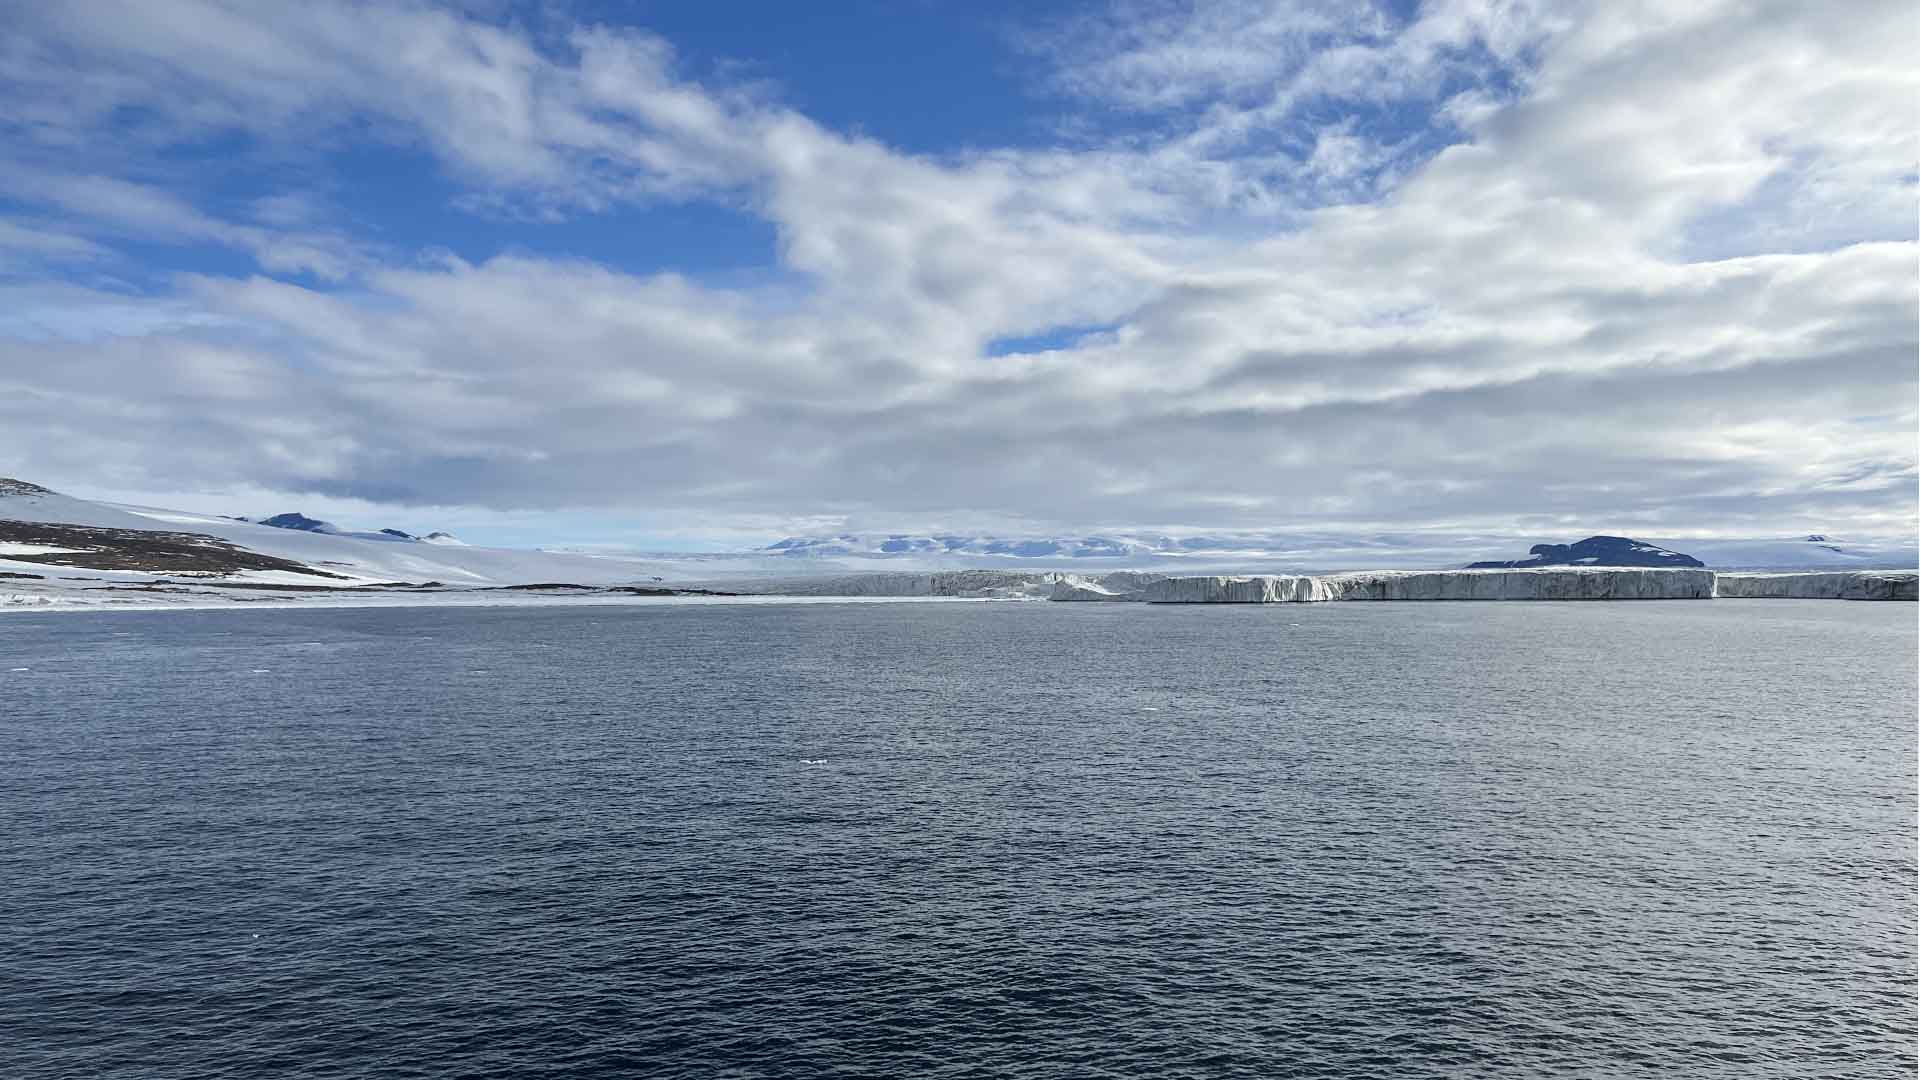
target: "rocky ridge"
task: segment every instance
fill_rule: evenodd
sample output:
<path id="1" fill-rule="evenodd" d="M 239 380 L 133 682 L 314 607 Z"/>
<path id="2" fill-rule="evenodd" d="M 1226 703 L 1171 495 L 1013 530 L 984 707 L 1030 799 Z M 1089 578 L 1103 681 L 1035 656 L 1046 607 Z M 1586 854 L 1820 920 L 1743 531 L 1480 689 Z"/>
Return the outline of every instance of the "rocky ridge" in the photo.
<path id="1" fill-rule="evenodd" d="M 1568 545 L 1552 544 L 1536 544 L 1529 549 L 1531 557 L 1525 560 L 1472 562 L 1465 569 L 1517 569 L 1561 566 L 1678 568 L 1683 567 L 1699 568 L 1707 565 L 1696 558 L 1642 541 L 1622 536 L 1595 535 Z"/>

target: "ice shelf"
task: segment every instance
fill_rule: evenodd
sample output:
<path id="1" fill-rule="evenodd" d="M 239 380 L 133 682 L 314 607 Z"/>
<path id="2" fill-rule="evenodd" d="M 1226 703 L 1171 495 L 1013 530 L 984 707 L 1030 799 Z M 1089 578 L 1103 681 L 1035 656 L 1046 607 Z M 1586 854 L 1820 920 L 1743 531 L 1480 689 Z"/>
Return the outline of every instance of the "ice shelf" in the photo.
<path id="1" fill-rule="evenodd" d="M 1554 568 L 1511 570 L 1381 571 L 1329 575 L 1176 576 L 1117 588 L 1093 578 L 1055 585 L 1053 600 L 1135 600 L 1153 603 L 1263 603 L 1356 600 L 1591 600 L 1765 598 L 1876 600 L 1914 600 L 1920 597 L 1920 571 L 1860 571 L 1800 573 L 1723 573 L 1691 568 Z"/>

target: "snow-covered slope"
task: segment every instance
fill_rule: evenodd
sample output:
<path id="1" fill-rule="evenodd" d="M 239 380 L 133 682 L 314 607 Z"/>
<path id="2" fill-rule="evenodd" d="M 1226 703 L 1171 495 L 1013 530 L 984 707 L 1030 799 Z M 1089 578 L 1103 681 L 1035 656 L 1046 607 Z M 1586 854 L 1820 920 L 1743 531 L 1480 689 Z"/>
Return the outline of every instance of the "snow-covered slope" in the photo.
<path id="1" fill-rule="evenodd" d="M 654 580 L 669 574 L 685 574 L 685 566 L 641 559 L 376 540 L 347 535 L 279 528 L 207 514 L 127 505 L 109 505 L 74 498 L 18 481 L 0 481 L 0 520 L 72 524 L 104 528 L 175 532 L 215 537 L 250 551 L 298 562 L 333 575 L 342 584 L 401 581 L 437 581 L 450 585 L 486 586 L 547 582 L 621 584 Z M 29 572 L 36 568 L 26 563 L 8 563 L 4 569 Z"/>
<path id="2" fill-rule="evenodd" d="M 101 503 L 74 498 L 23 481 L 0 478 L 0 520 L 59 523 L 107 528 L 159 529 L 152 519 Z"/>

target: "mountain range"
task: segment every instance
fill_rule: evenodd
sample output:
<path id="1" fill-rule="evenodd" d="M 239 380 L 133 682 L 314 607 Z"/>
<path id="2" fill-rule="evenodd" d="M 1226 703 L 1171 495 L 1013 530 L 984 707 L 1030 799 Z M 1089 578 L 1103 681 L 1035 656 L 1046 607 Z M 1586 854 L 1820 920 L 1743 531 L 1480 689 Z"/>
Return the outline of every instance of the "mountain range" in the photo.
<path id="1" fill-rule="evenodd" d="M 1636 538 L 1600 534 L 1572 543 L 1534 543 L 1524 558 L 1484 559 L 1472 555 L 1513 541 L 1503 538 L 1417 534 L 1349 534 L 1314 532 L 1259 532 L 1173 536 L 1154 533 L 1027 537 L 964 533 L 852 533 L 786 537 L 757 551 L 799 564 L 821 561 L 850 564 L 896 561 L 942 566 L 1178 567 L 1185 569 L 1265 569 L 1277 571 L 1321 571 L 1386 568 L 1423 569 L 1534 567 L 1555 565 L 1710 567 L 1724 569 L 1869 569 L 1913 567 L 1917 556 L 1914 541 L 1846 540 L 1824 534 L 1774 538 Z"/>

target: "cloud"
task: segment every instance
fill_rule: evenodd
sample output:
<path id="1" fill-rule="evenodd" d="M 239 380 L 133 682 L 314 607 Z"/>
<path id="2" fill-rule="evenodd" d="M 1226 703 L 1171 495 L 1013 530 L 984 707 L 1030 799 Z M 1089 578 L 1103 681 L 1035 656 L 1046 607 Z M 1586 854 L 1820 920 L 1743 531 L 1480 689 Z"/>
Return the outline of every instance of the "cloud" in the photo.
<path id="1" fill-rule="evenodd" d="M 9 49 L 0 86 L 30 103 L 14 126 L 32 147 L 69 149 L 86 130 L 112 129 L 136 161 L 156 148 L 239 134 L 268 145 L 346 146 L 367 140 L 427 150 L 456 176 L 482 189 L 547 205 L 596 207 L 635 195 L 684 195 L 740 183 L 753 162 L 738 160 L 737 121 L 756 104 L 741 91 L 709 92 L 673 78 L 674 50 L 661 38 L 641 31 L 586 27 L 538 40 L 526 32 L 417 2 L 267 5 L 221 0 L 105 0 L 84 5 L 35 5 L 20 12 L 21 35 Z"/>
<path id="2" fill-rule="evenodd" d="M 16 136 L 32 146 L 10 187 L 90 245 L 120 234 L 198 238 L 253 253 L 257 276 L 184 276 L 162 297 L 65 286 L 57 332 L 0 322 L 0 454 L 35 479 L 96 478 L 120 489 L 245 488 L 414 505 L 630 511 L 717 532 L 744 521 L 1029 522 L 1037 528 L 1480 528 L 1654 532 L 1911 529 L 1914 512 L 1915 279 L 1911 21 L 1899 6 L 1862 3 L 1844 20 L 1790 6 L 1584 7 L 1456 2 L 1424 6 L 1417 18 L 1310 4 L 1249 24 L 1214 6 L 1129 8 L 1040 51 L 1052 85 L 1153 118 L 1146 128 L 1041 147 L 916 156 L 824 127 L 756 90 L 688 81 L 665 40 L 639 31 L 569 24 L 532 31 L 423 7 L 197 5 L 186 20 L 102 5 L 51 6 L 11 50 L 4 83 L 28 95 Z M 134 167 L 152 146 L 237 129 L 268 143 L 290 131 L 424 146 L 472 197 L 567 216 L 633 200 L 716 199 L 765 217 L 779 232 L 780 281 L 735 288 L 520 251 L 472 262 L 385 249 L 326 226 L 324 206 L 300 198 L 252 203 L 247 220 L 224 220 Z M 131 101 L 153 109 L 119 175 L 79 138 Z M 1100 326 L 1066 348 L 996 356 L 995 342 Z M 1414 129 L 1379 123 L 1379 108 L 1410 102 Z M 79 86 L 61 111 L 55 83 Z"/>

